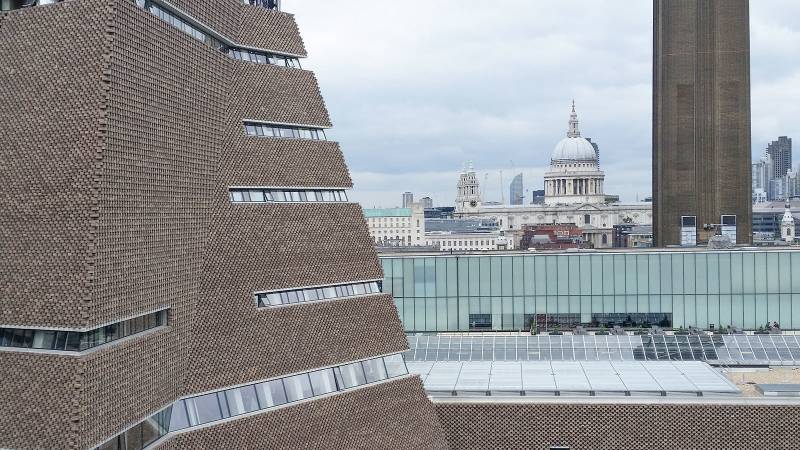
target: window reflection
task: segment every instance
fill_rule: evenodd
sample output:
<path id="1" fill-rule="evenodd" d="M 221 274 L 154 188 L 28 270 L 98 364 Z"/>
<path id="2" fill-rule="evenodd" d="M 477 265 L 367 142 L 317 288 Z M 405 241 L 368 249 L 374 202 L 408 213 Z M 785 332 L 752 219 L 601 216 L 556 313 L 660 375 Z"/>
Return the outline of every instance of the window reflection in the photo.
<path id="1" fill-rule="evenodd" d="M 401 354 L 396 354 L 290 376 L 284 378 L 231 389 L 225 391 L 203 395 L 178 401 L 172 409 L 170 430 L 175 431 L 235 416 L 333 393 L 384 380 L 407 375 L 407 370 Z"/>
<path id="2" fill-rule="evenodd" d="M 348 200 L 345 190 L 341 189 L 335 190 L 311 190 L 277 189 L 240 189 L 236 188 L 229 190 L 229 197 L 232 203 L 252 203 L 275 202 L 347 202 Z"/>
<path id="3" fill-rule="evenodd" d="M 272 307 L 285 305 L 289 304 L 311 302 L 350 297 L 359 295 L 377 294 L 381 292 L 377 281 L 361 283 L 354 283 L 343 285 L 298 289 L 256 294 L 259 307 Z"/>
<path id="4" fill-rule="evenodd" d="M 252 136 L 299 139 L 322 140 L 326 140 L 326 134 L 322 128 L 297 127 L 250 122 L 245 122 L 244 125 L 246 134 Z"/>
<path id="5" fill-rule="evenodd" d="M 151 0 L 136 0 L 137 6 L 148 11 L 155 16 L 195 39 L 208 45 L 215 49 L 219 50 L 234 59 L 260 64 L 269 64 L 292 68 L 301 68 L 299 58 L 254 50 L 238 48 L 229 46 L 213 36 L 213 32 L 206 31 L 193 24 L 193 20 L 180 16 L 166 6 Z M 262 0 L 265 2 L 270 1 L 274 4 L 274 0 Z M 55 1 L 53 0 L 39 0 L 43 1 Z"/>
<path id="6" fill-rule="evenodd" d="M 65 331 L 0 328 L 0 347 L 6 347 L 54 351 L 82 352 L 100 346 L 137 334 L 167 325 L 168 319 L 168 309 L 97 328 L 89 331 Z"/>

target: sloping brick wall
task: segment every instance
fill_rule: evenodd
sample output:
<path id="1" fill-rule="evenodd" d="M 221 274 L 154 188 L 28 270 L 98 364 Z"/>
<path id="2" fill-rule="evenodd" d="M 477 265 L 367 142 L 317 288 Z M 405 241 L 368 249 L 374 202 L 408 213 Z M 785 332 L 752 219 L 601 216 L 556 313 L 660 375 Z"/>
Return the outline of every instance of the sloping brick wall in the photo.
<path id="1" fill-rule="evenodd" d="M 418 377 L 411 377 L 310 402 L 176 436 L 159 447 L 160 450 L 185 449 L 298 450 L 397 450 L 420 449 L 443 450 L 448 448 L 446 444 L 433 407 L 422 392 L 422 387 Z"/>
<path id="2" fill-rule="evenodd" d="M 779 449 L 800 449 L 800 408 L 788 406 L 669 404 L 569 404 L 566 399 L 563 404 L 494 404 L 436 403 L 436 409 L 452 450 L 511 449 L 547 450 L 554 445 L 562 445 L 574 450 L 623 450 L 638 449 L 661 450 L 751 450 L 762 448 Z"/>

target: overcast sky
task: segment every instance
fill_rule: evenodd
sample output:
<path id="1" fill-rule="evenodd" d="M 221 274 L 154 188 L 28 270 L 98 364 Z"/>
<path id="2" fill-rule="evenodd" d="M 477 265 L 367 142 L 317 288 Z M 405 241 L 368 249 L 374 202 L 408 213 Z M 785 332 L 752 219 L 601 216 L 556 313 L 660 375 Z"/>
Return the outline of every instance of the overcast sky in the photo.
<path id="1" fill-rule="evenodd" d="M 489 200 L 508 199 L 508 186 L 514 174 L 523 172 L 526 189 L 541 189 L 552 148 L 566 134 L 571 100 L 576 100 L 583 137 L 590 137 L 600 145 L 601 167 L 606 173 L 606 192 L 620 194 L 624 202 L 650 195 L 651 152 L 652 0 L 432 0 L 411 3 L 392 0 L 284 0 L 282 9 L 295 14 L 310 57 L 303 62 L 304 68 L 315 71 L 335 127 L 328 136 L 340 142 L 356 185 L 351 197 L 366 207 L 399 205 L 402 191 L 414 191 L 415 197 L 432 196 L 436 205 L 452 205 L 459 172 L 464 162 L 472 160 Z M 767 143 L 779 135 L 800 136 L 800 0 L 755 0 L 751 2 L 753 141 L 753 156 L 762 155 Z"/>

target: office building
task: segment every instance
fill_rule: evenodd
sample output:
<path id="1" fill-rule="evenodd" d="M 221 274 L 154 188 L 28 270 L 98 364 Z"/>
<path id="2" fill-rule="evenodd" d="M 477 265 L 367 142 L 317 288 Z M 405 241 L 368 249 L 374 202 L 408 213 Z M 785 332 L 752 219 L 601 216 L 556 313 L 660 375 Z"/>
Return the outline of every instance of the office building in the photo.
<path id="1" fill-rule="evenodd" d="M 767 154 L 770 155 L 773 162 L 773 177 L 777 179 L 785 176 L 787 172 L 792 169 L 792 139 L 785 136 L 781 136 L 777 140 L 770 143 L 767 148 Z"/>
<path id="2" fill-rule="evenodd" d="M 428 208 L 424 209 L 424 215 L 425 219 L 453 219 L 455 211 L 455 206 L 438 206 L 440 207 Z"/>
<path id="3" fill-rule="evenodd" d="M 534 190 L 530 192 L 530 195 L 532 199 L 531 204 L 534 205 L 543 205 L 545 201 L 545 190 L 541 189 L 542 190 Z"/>
<path id="4" fill-rule="evenodd" d="M 653 126 L 653 189 L 654 237 L 656 246 L 691 245 L 707 242 L 722 225 L 724 234 L 735 235 L 734 243 L 747 244 L 751 242 L 751 187 L 747 182 L 751 167 L 749 0 L 654 0 Z"/>
<path id="5" fill-rule="evenodd" d="M 794 234 L 796 237 L 800 231 L 800 201 L 795 200 L 793 201 L 780 201 L 770 202 L 754 205 L 753 210 L 753 223 L 754 243 L 758 245 L 776 245 L 781 238 L 783 227 L 783 221 L 785 214 L 787 204 L 791 212 L 797 219 L 798 226 Z"/>
<path id="6" fill-rule="evenodd" d="M 435 206 L 433 206 L 433 201 L 431 197 L 424 197 L 420 199 L 420 203 L 423 209 L 431 209 Z"/>
<path id="7" fill-rule="evenodd" d="M 484 251 L 513 250 L 513 241 L 507 238 L 504 231 L 499 230 L 492 231 L 434 232 L 427 232 L 425 236 L 426 245 L 435 248 L 442 252 L 465 251 Z"/>
<path id="8" fill-rule="evenodd" d="M 404 192 L 402 196 L 402 208 L 409 208 L 412 203 L 413 205 L 414 201 L 413 193 L 409 192 Z"/>
<path id="9" fill-rule="evenodd" d="M 376 246 L 385 247 L 403 247 L 424 245 L 425 235 L 425 224 L 424 211 L 419 204 L 413 203 L 407 208 L 383 208 L 365 209 L 363 213 L 367 223 L 370 236 Z"/>
<path id="10" fill-rule="evenodd" d="M 360 207 L 346 198 L 352 183 L 339 145 L 324 138 L 330 122 L 314 73 L 300 67 L 306 53 L 293 16 L 275 9 L 277 2 L 162 0 L 3 1 L 4 9 L 29 6 L 0 13 L 0 110 L 3 144 L 0 148 L 0 249 L 0 375 L 0 447 L 20 449 L 149 449 L 448 448 L 435 413 L 416 376 L 408 375 L 401 355 L 408 347 L 391 296 L 379 292 L 382 273 Z"/>
<path id="11" fill-rule="evenodd" d="M 384 291 L 392 293 L 407 332 L 456 332 L 486 329 L 497 331 L 527 330 L 532 319 L 570 328 L 576 326 L 622 325 L 625 321 L 647 326 L 660 324 L 674 328 L 695 326 L 702 328 L 736 326 L 752 331 L 769 321 L 777 321 L 786 329 L 800 329 L 800 252 L 780 249 L 712 251 L 692 249 L 629 249 L 625 250 L 588 251 L 520 252 L 494 255 L 462 255 L 418 254 L 399 257 L 381 256 L 384 272 Z"/>
<path id="12" fill-rule="evenodd" d="M 511 205 L 523 205 L 524 201 L 524 195 L 523 176 L 522 172 L 514 177 L 510 185 L 509 199 Z"/>
<path id="13" fill-rule="evenodd" d="M 765 152 L 763 156 L 751 164 L 752 170 L 752 181 L 753 203 L 763 203 L 774 199 L 773 193 L 771 193 L 772 181 L 774 179 L 773 160 L 770 154 Z"/>

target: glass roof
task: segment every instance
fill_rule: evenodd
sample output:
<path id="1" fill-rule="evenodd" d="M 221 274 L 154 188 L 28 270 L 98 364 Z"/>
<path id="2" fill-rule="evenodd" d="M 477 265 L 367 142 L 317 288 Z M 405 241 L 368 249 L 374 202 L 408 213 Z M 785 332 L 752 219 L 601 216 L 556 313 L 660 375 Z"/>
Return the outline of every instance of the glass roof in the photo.
<path id="1" fill-rule="evenodd" d="M 546 335 L 496 336 L 477 335 L 473 336 L 445 335 L 408 335 L 410 350 L 404 354 L 407 361 L 452 361 L 456 362 L 473 361 L 704 361 L 714 365 L 800 365 L 800 343 L 795 335 L 712 335 L 708 336 L 688 335 L 601 336 L 595 335 L 575 335 L 553 336 Z"/>
<path id="2" fill-rule="evenodd" d="M 738 396 L 741 392 L 723 375 L 706 363 L 694 361 L 546 361 L 496 361 L 475 361 L 471 362 L 407 362 L 409 372 L 421 375 L 426 390 L 430 396 L 491 396 L 508 397 L 538 395 L 566 395 L 603 396 L 610 395 L 639 396 Z"/>

